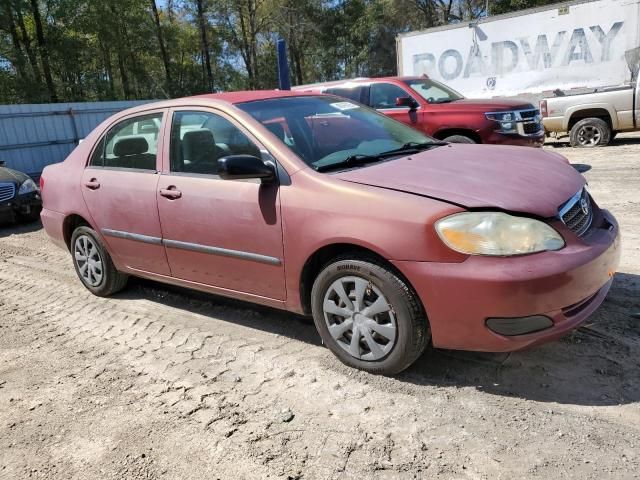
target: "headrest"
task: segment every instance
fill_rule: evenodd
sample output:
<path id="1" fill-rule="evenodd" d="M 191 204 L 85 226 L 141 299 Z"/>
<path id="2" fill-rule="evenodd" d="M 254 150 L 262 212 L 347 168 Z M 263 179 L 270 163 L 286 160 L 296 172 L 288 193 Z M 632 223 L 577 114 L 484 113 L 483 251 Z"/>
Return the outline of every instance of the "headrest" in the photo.
<path id="1" fill-rule="evenodd" d="M 215 144 L 213 133 L 208 129 L 200 129 L 198 130 L 188 131 L 184 133 L 183 142 L 195 147 L 198 146 L 208 145 L 210 146 Z"/>
<path id="2" fill-rule="evenodd" d="M 140 154 L 147 152 L 149 147 L 147 140 L 143 137 L 126 137 L 118 140 L 114 146 L 113 153 L 117 157 Z"/>
<path id="3" fill-rule="evenodd" d="M 281 140 L 284 140 L 285 136 L 285 132 L 283 127 L 280 123 L 274 122 L 273 123 L 265 124 L 264 125 L 268 130 Z"/>

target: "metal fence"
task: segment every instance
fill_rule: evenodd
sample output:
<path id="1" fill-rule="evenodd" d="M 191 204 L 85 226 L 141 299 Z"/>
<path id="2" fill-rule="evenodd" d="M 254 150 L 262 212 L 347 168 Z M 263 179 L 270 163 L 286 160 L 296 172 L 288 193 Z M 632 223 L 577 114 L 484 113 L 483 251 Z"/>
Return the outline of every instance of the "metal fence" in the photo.
<path id="1" fill-rule="evenodd" d="M 11 105 L 0 105 L 0 160 L 5 161 L 6 166 L 26 173 L 37 179 L 46 165 L 63 161 L 79 142 L 99 124 L 114 113 L 150 101 L 115 101 L 107 102 Z"/>

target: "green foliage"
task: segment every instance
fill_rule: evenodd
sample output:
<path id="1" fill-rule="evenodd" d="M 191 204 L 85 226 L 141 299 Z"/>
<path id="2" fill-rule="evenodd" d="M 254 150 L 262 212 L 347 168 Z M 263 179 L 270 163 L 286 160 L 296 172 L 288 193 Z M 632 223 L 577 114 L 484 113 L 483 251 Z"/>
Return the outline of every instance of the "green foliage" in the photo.
<path id="1" fill-rule="evenodd" d="M 485 14 L 486 0 L 184 0 L 180 1 L 126 0 L 0 0 L 0 103 L 163 98 L 237 89 L 277 87 L 275 43 L 279 37 L 287 40 L 292 82 L 297 84 L 360 76 L 392 75 L 396 72 L 395 38 L 398 33 L 452 22 L 469 20 Z M 492 14 L 551 3 L 547 0 L 490 0 L 489 5 Z"/>

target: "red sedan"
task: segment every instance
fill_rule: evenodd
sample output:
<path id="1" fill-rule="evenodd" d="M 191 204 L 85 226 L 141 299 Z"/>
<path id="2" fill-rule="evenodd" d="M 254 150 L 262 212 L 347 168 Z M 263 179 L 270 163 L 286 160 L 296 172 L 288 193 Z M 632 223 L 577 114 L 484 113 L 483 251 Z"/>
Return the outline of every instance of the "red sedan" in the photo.
<path id="1" fill-rule="evenodd" d="M 123 288 L 130 274 L 311 315 L 325 344 L 345 363 L 374 373 L 398 373 L 417 359 L 431 340 L 434 347 L 509 352 L 559 337 L 585 320 L 603 302 L 619 259 L 619 228 L 611 213 L 599 208 L 585 188 L 585 180 L 559 155 L 532 148 L 444 144 L 362 105 L 331 96 L 290 92 L 262 91 L 208 95 L 150 104 L 122 112 L 102 123 L 63 163 L 47 167 L 42 175 L 43 225 L 54 242 L 71 252 L 79 280 L 96 295 L 109 295 Z"/>

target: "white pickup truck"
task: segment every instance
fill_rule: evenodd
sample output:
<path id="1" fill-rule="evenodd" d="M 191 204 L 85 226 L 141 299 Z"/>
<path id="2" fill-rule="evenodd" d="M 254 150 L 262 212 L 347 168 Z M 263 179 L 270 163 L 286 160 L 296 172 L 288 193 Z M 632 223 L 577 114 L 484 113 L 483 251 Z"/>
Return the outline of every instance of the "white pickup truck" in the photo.
<path id="1" fill-rule="evenodd" d="M 636 75 L 635 84 L 626 86 L 597 89 L 593 92 L 573 95 L 562 95 L 544 99 L 540 103 L 540 109 L 543 119 L 543 124 L 546 132 L 569 132 L 570 142 L 573 147 L 591 147 L 607 145 L 615 136 L 618 132 L 640 130 L 640 75 Z"/>

